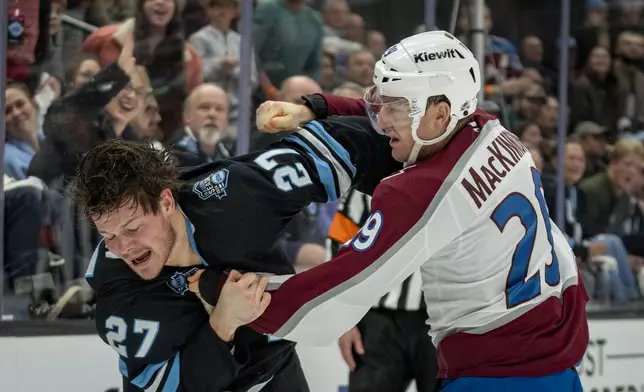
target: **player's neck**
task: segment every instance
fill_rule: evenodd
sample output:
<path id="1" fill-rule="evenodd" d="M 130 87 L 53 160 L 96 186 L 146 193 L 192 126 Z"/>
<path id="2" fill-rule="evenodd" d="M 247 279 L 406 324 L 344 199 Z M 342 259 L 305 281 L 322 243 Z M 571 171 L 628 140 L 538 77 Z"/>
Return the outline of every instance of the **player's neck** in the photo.
<path id="1" fill-rule="evenodd" d="M 178 209 L 171 221 L 176 240 L 166 263 L 167 266 L 177 266 L 181 267 L 199 265 L 201 264 L 201 258 L 191 246 L 187 230 L 191 229 L 187 227 L 188 223 L 183 214 Z"/>

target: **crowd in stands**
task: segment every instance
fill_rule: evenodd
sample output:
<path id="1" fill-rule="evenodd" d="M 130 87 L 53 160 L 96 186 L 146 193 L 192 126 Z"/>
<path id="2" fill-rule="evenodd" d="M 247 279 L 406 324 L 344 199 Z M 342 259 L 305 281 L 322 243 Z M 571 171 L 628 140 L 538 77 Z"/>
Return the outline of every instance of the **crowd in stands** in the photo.
<path id="1" fill-rule="evenodd" d="M 240 7 L 239 0 L 24 0 L 19 7 L 9 0 L 10 24 L 22 21 L 25 32 L 9 42 L 5 112 L 4 183 L 4 311 L 13 318 L 91 317 L 92 292 L 83 283 L 84 272 L 99 237 L 67 195 L 68 182 L 85 151 L 108 139 L 149 140 L 160 148 L 173 148 L 181 164 L 192 165 L 235 156 L 239 111 L 240 53 L 241 37 L 236 31 Z M 587 0 L 585 21 L 573 30 L 571 41 L 556 43 L 567 46 L 570 52 L 567 112 L 567 139 L 565 145 L 556 145 L 559 112 L 557 68 L 544 61 L 544 44 L 538 36 L 526 35 L 518 42 L 494 35 L 493 10 L 485 11 L 485 100 L 479 106 L 492 113 L 528 147 L 542 176 L 544 192 L 552 218 L 556 216 L 557 173 L 563 170 L 565 181 L 564 230 L 573 247 L 587 292 L 594 303 L 618 305 L 640 302 L 644 294 L 644 20 L 642 2 L 619 0 Z M 352 12 L 347 0 L 325 0 L 316 10 L 304 0 L 257 0 L 255 5 L 251 80 L 254 107 L 267 99 L 301 103 L 303 94 L 329 93 L 360 99 L 372 84 L 374 64 L 391 44 L 379 30 L 369 29 L 362 17 Z M 295 219 L 279 244 L 299 271 L 326 261 L 324 243 L 335 205 L 313 205 Z M 471 8 L 462 5 L 458 18 L 456 35 L 471 48 Z M 275 142 L 275 137 L 251 130 L 251 151 Z M 61 22 L 64 13 L 98 28 L 89 33 Z M 564 165 L 559 169 L 556 158 L 559 149 L 564 149 Z M 415 33 L 413 25 L 405 35 Z"/>

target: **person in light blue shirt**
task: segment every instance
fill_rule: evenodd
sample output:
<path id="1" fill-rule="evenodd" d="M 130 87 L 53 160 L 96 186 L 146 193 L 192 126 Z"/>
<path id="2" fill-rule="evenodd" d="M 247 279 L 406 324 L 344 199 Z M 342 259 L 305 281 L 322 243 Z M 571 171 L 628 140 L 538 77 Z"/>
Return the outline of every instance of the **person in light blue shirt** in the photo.
<path id="1" fill-rule="evenodd" d="M 38 108 L 29 89 L 24 84 L 11 82 L 7 86 L 5 93 L 6 97 L 5 117 L 6 133 L 6 137 L 4 149 L 4 161 L 6 174 L 15 179 L 23 179 L 27 177 L 27 171 L 30 163 L 33 157 L 39 148 Z"/>

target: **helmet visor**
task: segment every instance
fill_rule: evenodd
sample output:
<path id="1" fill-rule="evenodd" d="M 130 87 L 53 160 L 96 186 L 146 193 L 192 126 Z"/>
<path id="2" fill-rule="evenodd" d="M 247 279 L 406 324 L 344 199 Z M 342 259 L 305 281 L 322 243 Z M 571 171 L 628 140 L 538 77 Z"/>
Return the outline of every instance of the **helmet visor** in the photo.
<path id="1" fill-rule="evenodd" d="M 391 128 L 398 129 L 410 126 L 412 122 L 410 106 L 408 100 L 403 97 L 392 97 L 381 95 L 377 87 L 373 85 L 366 93 L 364 99 L 366 112 L 374 129 L 384 135 L 386 128 Z"/>

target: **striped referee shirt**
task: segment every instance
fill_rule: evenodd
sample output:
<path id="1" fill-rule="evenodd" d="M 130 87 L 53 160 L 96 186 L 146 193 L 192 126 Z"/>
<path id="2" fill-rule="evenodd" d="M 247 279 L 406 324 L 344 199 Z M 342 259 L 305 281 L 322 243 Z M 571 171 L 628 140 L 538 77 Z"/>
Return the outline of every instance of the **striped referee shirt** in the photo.
<path id="1" fill-rule="evenodd" d="M 370 216 L 370 208 L 371 196 L 352 189 L 341 198 L 336 214 L 331 224 L 326 241 L 327 260 L 331 259 L 340 249 L 346 243 L 356 234 Z M 383 296 L 373 307 L 394 310 L 416 311 L 425 307 L 422 292 L 422 282 L 419 270 L 405 280 L 402 284 Z"/>

